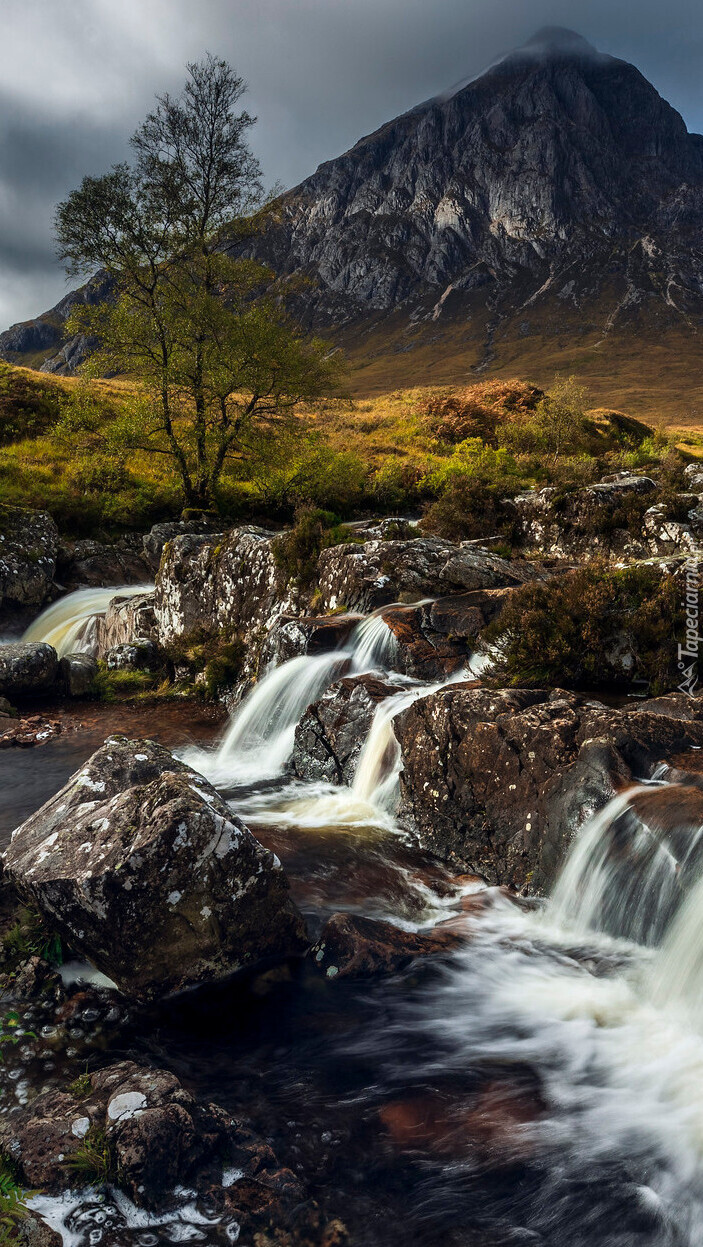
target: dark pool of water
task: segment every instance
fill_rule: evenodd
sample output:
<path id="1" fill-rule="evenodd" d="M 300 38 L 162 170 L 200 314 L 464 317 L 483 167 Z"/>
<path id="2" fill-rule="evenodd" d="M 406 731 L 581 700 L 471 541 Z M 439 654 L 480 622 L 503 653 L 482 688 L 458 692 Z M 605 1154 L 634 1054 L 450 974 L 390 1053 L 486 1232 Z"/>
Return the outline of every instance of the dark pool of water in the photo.
<path id="1" fill-rule="evenodd" d="M 210 744 L 222 729 L 223 716 L 219 711 L 190 703 L 164 703 L 159 705 L 123 704 L 108 705 L 88 701 L 71 703 L 41 709 L 48 719 L 59 719 L 62 724 L 62 734 L 44 744 L 25 749 L 13 748 L 0 751 L 0 849 L 7 843 L 12 831 L 59 790 L 69 778 L 104 741 L 111 734 L 118 733 L 133 737 L 149 737 L 170 748 L 191 744 Z"/>

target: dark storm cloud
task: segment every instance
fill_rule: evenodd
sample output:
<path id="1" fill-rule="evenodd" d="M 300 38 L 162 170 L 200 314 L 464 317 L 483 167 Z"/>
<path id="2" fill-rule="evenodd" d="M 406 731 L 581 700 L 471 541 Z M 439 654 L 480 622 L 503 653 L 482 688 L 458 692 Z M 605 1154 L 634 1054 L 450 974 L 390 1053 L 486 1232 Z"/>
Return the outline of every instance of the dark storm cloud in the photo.
<path id="1" fill-rule="evenodd" d="M 87 172 L 96 173 L 125 156 L 126 140 L 158 91 L 180 87 L 184 63 L 209 51 L 225 56 L 250 83 L 248 106 L 260 118 L 252 139 L 268 182 L 292 185 L 392 116 L 476 73 L 549 23 L 573 27 L 606 52 L 633 61 L 683 115 L 690 129 L 703 130 L 703 93 L 700 85 L 703 54 L 703 5 L 697 0 L 198 0 L 22 0 L 3 0 L 0 153 L 0 327 L 44 309 L 62 297 L 67 285 L 53 257 L 51 222 L 54 206 Z"/>

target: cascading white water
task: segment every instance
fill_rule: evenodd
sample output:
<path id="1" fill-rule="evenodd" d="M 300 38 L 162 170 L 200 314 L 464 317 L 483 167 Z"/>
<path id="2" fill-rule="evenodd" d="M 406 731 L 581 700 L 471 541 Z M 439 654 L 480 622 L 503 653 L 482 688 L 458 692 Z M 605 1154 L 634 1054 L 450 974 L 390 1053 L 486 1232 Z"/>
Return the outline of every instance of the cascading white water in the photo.
<path id="1" fill-rule="evenodd" d="M 635 816 L 622 826 L 635 794 L 650 791 L 646 786 L 637 786 L 617 795 L 584 825 L 572 847 L 556 883 L 548 910 L 549 921 L 580 934 L 598 931 L 646 945 L 657 944 L 679 895 L 678 862 L 668 846 Z"/>
<path id="2" fill-rule="evenodd" d="M 703 878 L 701 878 L 684 900 L 652 966 L 649 977 L 649 993 L 653 1003 L 665 1013 L 676 1016 L 703 1033 Z"/>
<path id="3" fill-rule="evenodd" d="M 60 657 L 72 653 L 91 653 L 95 650 L 97 621 L 106 611 L 111 600 L 116 597 L 126 598 L 151 592 L 155 586 L 148 584 L 132 586 L 116 586 L 104 588 L 84 588 L 69 594 L 46 609 L 26 630 L 22 638 L 22 642 L 45 642 L 53 646 Z"/>
<path id="4" fill-rule="evenodd" d="M 387 670 L 397 651 L 395 636 L 379 615 L 373 615 L 357 624 L 345 648 L 318 655 L 301 655 L 269 671 L 247 696 L 235 712 L 229 728 L 215 751 L 192 749 L 183 754 L 186 760 L 216 784 L 225 785 L 249 784 L 274 778 L 282 774 L 293 751 L 296 726 L 309 705 L 319 699 L 332 682 L 348 671 L 358 674 L 371 670 Z"/>
<path id="5" fill-rule="evenodd" d="M 398 644 L 394 634 L 383 619 L 381 614 L 374 614 L 363 620 L 355 627 L 351 637 L 351 649 L 352 667 L 355 673 L 360 673 L 375 669 L 391 670 L 398 653 Z"/>
<path id="6" fill-rule="evenodd" d="M 216 752 L 191 748 L 182 756 L 214 782 L 221 784 L 245 784 L 276 777 L 282 773 L 293 749 L 296 726 L 308 705 L 317 700 L 333 680 L 342 674 L 349 661 L 349 654 L 342 650 L 314 656 L 299 656 L 276 668 L 257 684 L 238 709 Z"/>

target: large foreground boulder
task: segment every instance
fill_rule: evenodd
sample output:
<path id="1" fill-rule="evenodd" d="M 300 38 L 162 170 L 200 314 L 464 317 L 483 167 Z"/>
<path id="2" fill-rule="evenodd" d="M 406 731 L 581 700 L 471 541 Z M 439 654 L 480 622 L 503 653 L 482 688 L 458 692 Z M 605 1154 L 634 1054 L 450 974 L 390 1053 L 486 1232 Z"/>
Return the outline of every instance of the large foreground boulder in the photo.
<path id="1" fill-rule="evenodd" d="M 18 607 L 43 604 L 48 598 L 54 579 L 59 543 L 58 529 L 51 516 L 45 513 L 0 505 L 0 606 Z"/>
<path id="2" fill-rule="evenodd" d="M 574 693 L 531 690 L 492 690 L 456 684 L 412 704 L 397 715 L 392 724 L 402 753 L 401 817 L 417 831 L 422 845 L 464 869 L 475 871 L 488 881 L 541 891 L 552 882 L 569 844 L 584 821 L 623 788 L 651 775 L 660 762 L 703 746 L 703 700 L 674 694 L 624 709 L 614 709 Z"/>
<path id="3" fill-rule="evenodd" d="M 4 859 L 6 872 L 22 894 L 44 914 L 47 924 L 114 981 L 125 994 L 148 999 L 221 979 L 246 965 L 299 952 L 304 945 L 303 921 L 289 899 L 287 880 L 276 857 L 261 846 L 208 783 L 155 742 L 110 738 L 47 804 L 15 831 Z"/>
<path id="4" fill-rule="evenodd" d="M 43 642 L 18 642 L 0 646 L 0 693 L 10 697 L 46 693 L 54 687 L 58 676 L 59 666 L 57 653 L 53 647 Z"/>

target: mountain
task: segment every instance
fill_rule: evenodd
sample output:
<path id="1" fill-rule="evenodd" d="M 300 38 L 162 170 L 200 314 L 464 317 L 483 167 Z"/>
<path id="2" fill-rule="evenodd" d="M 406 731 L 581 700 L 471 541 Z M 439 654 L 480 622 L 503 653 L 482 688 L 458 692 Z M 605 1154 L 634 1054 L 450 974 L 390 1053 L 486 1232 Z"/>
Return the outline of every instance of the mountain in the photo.
<path id="1" fill-rule="evenodd" d="M 474 79 L 420 105 L 366 137 L 278 200 L 266 226 L 248 252 L 270 264 L 299 319 L 338 340 L 351 354 L 358 389 L 464 380 L 471 374 L 520 373 L 542 380 L 559 368 L 580 373 L 612 401 L 621 394 L 635 410 L 658 403 L 663 390 L 687 412 L 699 400 L 695 374 L 703 323 L 703 137 L 689 133 L 682 119 L 633 65 L 601 53 L 574 32 L 550 27 Z M 0 335 L 0 354 L 19 361 L 25 325 Z M 72 357 L 57 356 L 56 341 L 47 345 L 45 368 L 69 370 Z M 61 306 L 29 325 L 58 321 Z"/>

